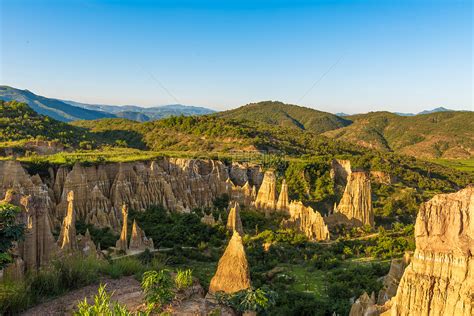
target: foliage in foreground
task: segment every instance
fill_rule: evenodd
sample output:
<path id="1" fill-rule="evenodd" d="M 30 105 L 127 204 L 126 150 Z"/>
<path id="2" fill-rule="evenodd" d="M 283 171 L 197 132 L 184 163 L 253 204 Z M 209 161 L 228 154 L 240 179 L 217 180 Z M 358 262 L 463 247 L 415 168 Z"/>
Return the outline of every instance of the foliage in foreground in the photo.
<path id="1" fill-rule="evenodd" d="M 255 311 L 261 313 L 272 307 L 276 304 L 277 293 L 268 289 L 264 289 L 260 288 L 256 289 L 252 288 L 248 288 L 250 289 L 240 291 L 236 293 L 230 294 L 220 293 L 216 293 L 216 298 L 220 304 L 227 305 L 240 312 L 251 311 Z"/>
<path id="2" fill-rule="evenodd" d="M 94 304 L 92 305 L 89 304 L 86 298 L 77 305 L 77 309 L 74 313 L 75 316 L 128 316 L 132 314 L 125 307 L 117 302 L 110 303 L 112 294 L 108 294 L 106 291 L 106 284 L 101 284 L 98 289 L 98 293 L 94 297 Z"/>

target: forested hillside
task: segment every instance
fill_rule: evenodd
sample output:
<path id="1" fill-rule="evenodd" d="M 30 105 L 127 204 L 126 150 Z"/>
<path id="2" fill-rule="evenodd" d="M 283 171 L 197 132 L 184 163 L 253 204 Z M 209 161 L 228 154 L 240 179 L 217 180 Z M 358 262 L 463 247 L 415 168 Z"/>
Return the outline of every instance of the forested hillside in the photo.
<path id="1" fill-rule="evenodd" d="M 392 151 L 422 158 L 471 158 L 474 154 L 474 112 L 462 111 L 452 111 L 448 112 L 441 112 L 411 116 L 401 116 L 387 112 L 375 112 L 345 117 L 353 121 L 351 125 L 324 133 L 325 136 L 358 144 L 365 147 L 386 151 Z"/>
<path id="2" fill-rule="evenodd" d="M 351 123 L 350 121 L 330 113 L 315 110 L 310 108 L 273 101 L 265 101 L 263 102 L 253 103 L 231 110 L 217 113 L 216 116 L 223 118 L 229 118 L 239 120 L 246 120 L 280 126 L 287 127 L 291 127 L 312 132 L 319 133 L 343 127 Z"/>

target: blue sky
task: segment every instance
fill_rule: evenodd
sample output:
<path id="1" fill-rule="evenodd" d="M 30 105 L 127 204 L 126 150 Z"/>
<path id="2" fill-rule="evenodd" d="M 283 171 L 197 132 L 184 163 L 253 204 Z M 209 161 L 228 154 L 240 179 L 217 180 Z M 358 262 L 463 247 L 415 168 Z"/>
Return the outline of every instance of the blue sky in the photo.
<path id="1" fill-rule="evenodd" d="M 473 42 L 472 2 L 452 0 L 295 1 L 171 1 L 1 0 L 1 54 L 0 83 L 32 91 L 42 95 L 91 103 L 153 105 L 179 103 L 205 106 L 221 110 L 260 100 L 279 100 L 303 105 L 327 111 L 352 113 L 379 110 L 410 112 L 441 106 L 459 109 L 473 110 Z"/>

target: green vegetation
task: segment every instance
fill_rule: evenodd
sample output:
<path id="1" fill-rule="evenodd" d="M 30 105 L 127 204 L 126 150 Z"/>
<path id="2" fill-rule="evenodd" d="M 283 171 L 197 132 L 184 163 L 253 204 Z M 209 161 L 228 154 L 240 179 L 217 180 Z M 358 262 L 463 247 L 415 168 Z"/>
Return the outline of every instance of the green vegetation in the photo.
<path id="1" fill-rule="evenodd" d="M 17 224 L 16 217 L 20 210 L 19 208 L 13 205 L 6 203 L 0 203 L 0 269 L 3 269 L 6 265 L 12 261 L 12 257 L 10 253 L 11 249 L 13 245 L 13 242 L 20 241 L 23 236 L 24 232 L 24 224 Z"/>
<path id="2" fill-rule="evenodd" d="M 342 118 L 330 113 L 315 110 L 310 108 L 273 101 L 262 101 L 264 102 L 253 103 L 231 110 L 216 113 L 214 115 L 219 117 L 237 120 L 255 121 L 259 123 L 265 123 L 285 127 L 290 127 L 313 132 L 320 133 L 349 125 L 351 121 Z"/>
<path id="3" fill-rule="evenodd" d="M 216 297 L 219 303 L 229 306 L 238 311 L 242 313 L 248 311 L 254 311 L 260 313 L 264 312 L 275 305 L 276 301 L 277 294 L 271 290 L 265 289 L 260 289 L 249 288 L 249 289 L 240 291 L 233 294 L 217 293 Z"/>
<path id="4" fill-rule="evenodd" d="M 438 159 L 432 160 L 432 162 L 448 167 L 458 170 L 466 172 L 474 173 L 474 159 L 470 158 L 472 159 Z"/>
<path id="5" fill-rule="evenodd" d="M 410 116 L 401 116 L 387 112 L 374 112 L 346 117 L 354 123 L 343 128 L 326 132 L 326 136 L 385 151 L 393 151 L 422 158 L 470 158 L 471 154 L 468 149 L 474 146 L 473 132 L 474 128 L 474 112 L 462 111 L 452 111 Z"/>
<path id="6" fill-rule="evenodd" d="M 77 305 L 77 311 L 73 312 L 75 316 L 127 316 L 132 314 L 127 311 L 126 307 L 116 302 L 111 303 L 111 297 L 113 294 L 108 294 L 106 291 L 106 284 L 101 284 L 98 289 L 98 293 L 94 297 L 94 305 L 89 305 L 86 298 Z"/>
<path id="7" fill-rule="evenodd" d="M 58 141 L 64 145 L 69 146 L 78 145 L 80 141 L 90 138 L 86 130 L 71 126 L 65 123 L 57 121 L 47 116 L 43 116 L 38 114 L 25 104 L 15 101 L 6 102 L 0 99 L 0 143 L 10 142 L 22 140 L 25 141 L 33 140 Z"/>
<path id="8" fill-rule="evenodd" d="M 192 285 L 193 281 L 192 276 L 192 271 L 193 270 L 189 269 L 184 270 L 178 269 L 176 274 L 175 281 L 175 285 L 178 290 L 182 290 L 187 288 Z"/>
<path id="9" fill-rule="evenodd" d="M 174 297 L 173 288 L 173 283 L 171 275 L 169 270 L 161 270 L 159 271 L 148 271 L 144 273 L 142 282 L 142 286 L 145 294 L 145 298 L 147 303 L 147 311 L 150 312 L 154 311 L 159 310 L 165 305 L 169 303 Z"/>

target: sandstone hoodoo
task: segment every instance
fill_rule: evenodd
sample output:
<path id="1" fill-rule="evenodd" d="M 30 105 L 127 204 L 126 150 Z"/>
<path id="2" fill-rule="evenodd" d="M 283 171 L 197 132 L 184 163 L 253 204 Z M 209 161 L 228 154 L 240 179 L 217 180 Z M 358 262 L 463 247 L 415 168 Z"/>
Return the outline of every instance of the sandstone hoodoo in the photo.
<path id="1" fill-rule="evenodd" d="M 275 210 L 277 201 L 276 182 L 276 177 L 272 169 L 265 172 L 263 180 L 258 192 L 255 202 L 255 207 L 259 210 L 265 211 L 266 215 L 270 212 Z"/>
<path id="2" fill-rule="evenodd" d="M 231 239 L 223 255 L 218 262 L 217 270 L 210 283 L 209 291 L 212 295 L 219 292 L 223 292 L 230 294 L 250 288 L 250 275 L 249 268 L 244 248 L 240 234 L 234 231 Z"/>
<path id="3" fill-rule="evenodd" d="M 133 222 L 131 235 L 130 239 L 129 250 L 132 251 L 142 251 L 146 249 L 152 249 L 154 248 L 153 241 L 151 238 L 147 238 L 145 235 L 144 231 L 139 227 L 135 220 Z"/>
<path id="4" fill-rule="evenodd" d="M 116 248 L 122 251 L 126 252 L 128 248 L 127 235 L 128 231 L 127 233 L 128 226 L 127 228 L 128 222 L 127 224 L 128 218 L 128 209 L 127 205 L 123 205 L 122 208 L 122 228 L 120 236 L 120 238 L 116 243 Z"/>
<path id="5" fill-rule="evenodd" d="M 370 178 L 366 172 L 352 172 L 349 177 L 342 198 L 335 211 L 335 213 L 339 213 L 345 217 L 350 222 L 354 225 L 360 226 L 365 225 L 374 226 L 374 216 L 372 207 L 371 186 Z"/>
<path id="6" fill-rule="evenodd" d="M 290 219 L 282 221 L 282 226 L 295 229 L 302 232 L 311 240 L 318 241 L 325 240 L 329 240 L 330 236 L 328 228 L 323 218 L 319 212 L 315 211 L 310 207 L 305 207 L 301 201 L 292 201 L 289 206 Z"/>
<path id="7" fill-rule="evenodd" d="M 288 198 L 288 187 L 284 178 L 282 181 L 281 189 L 278 200 L 276 206 L 277 210 L 282 211 L 288 212 L 289 199 Z"/>
<path id="8" fill-rule="evenodd" d="M 415 227 L 416 249 L 411 262 L 405 270 L 396 295 L 392 300 L 391 315 L 446 315 L 469 316 L 474 314 L 474 266 L 473 262 L 474 246 L 474 187 L 471 186 L 455 193 L 437 195 L 421 206 L 417 218 Z"/>
<path id="9" fill-rule="evenodd" d="M 233 232 L 238 232 L 242 237 L 244 234 L 243 228 L 240 216 L 240 207 L 238 203 L 236 202 L 231 202 L 230 205 L 230 209 L 228 217 L 227 226 L 226 224 L 227 229 Z"/>
<path id="10" fill-rule="evenodd" d="M 84 236 L 80 235 L 77 236 L 79 251 L 80 249 L 82 253 L 87 256 L 96 256 L 97 254 L 97 249 L 92 239 L 90 233 L 88 228 Z"/>
<path id="11" fill-rule="evenodd" d="M 63 221 L 59 238 L 58 243 L 61 250 L 68 252 L 74 251 L 78 249 L 76 237 L 76 231 L 75 224 L 76 220 L 74 206 L 74 192 L 70 191 L 67 196 L 67 200 L 68 204 L 66 216 Z"/>

